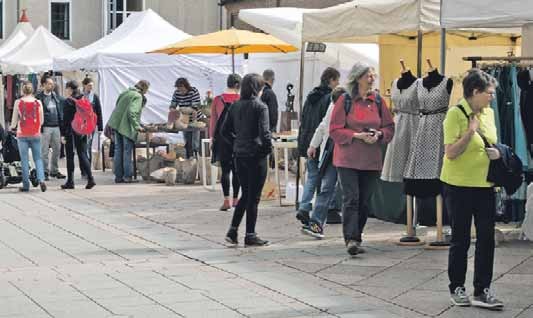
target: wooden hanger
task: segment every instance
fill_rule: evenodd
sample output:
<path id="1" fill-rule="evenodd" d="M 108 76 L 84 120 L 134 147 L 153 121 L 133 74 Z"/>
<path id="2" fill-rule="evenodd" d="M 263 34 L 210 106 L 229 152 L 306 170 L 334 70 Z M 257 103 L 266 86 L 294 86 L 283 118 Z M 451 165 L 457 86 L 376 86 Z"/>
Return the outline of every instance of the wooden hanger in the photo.
<path id="1" fill-rule="evenodd" d="M 430 59 L 428 58 L 426 58 L 426 61 L 428 65 L 429 69 L 428 73 L 429 72 L 434 71 L 435 69 L 432 64 Z"/>
<path id="2" fill-rule="evenodd" d="M 400 63 L 402 70 L 401 72 L 404 73 L 408 71 L 405 65 L 405 63 L 403 59 L 400 59 Z"/>

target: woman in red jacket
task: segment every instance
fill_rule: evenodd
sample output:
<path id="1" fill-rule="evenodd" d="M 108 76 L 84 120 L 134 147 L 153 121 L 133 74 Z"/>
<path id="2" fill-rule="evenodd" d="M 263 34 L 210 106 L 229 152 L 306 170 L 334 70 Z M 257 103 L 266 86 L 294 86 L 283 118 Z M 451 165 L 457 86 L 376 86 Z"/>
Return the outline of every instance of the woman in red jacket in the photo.
<path id="1" fill-rule="evenodd" d="M 381 144 L 389 143 L 394 133 L 394 125 L 392 116 L 384 100 L 372 89 L 376 76 L 373 68 L 363 63 L 357 63 L 352 67 L 349 77 L 347 87 L 348 94 L 340 97 L 335 104 L 330 123 L 330 136 L 335 143 L 333 160 L 333 164 L 337 167 L 339 181 L 342 189 L 343 205 L 343 234 L 349 255 L 354 255 L 365 252 L 361 247 L 361 235 L 367 220 L 370 199 L 373 192 L 382 167 L 382 155 Z"/>
<path id="2" fill-rule="evenodd" d="M 211 136 L 213 143 L 213 161 L 219 161 L 222 170 L 221 183 L 224 197 L 224 201 L 219 210 L 226 211 L 237 205 L 240 185 L 235 169 L 232 145 L 227 143 L 220 135 L 220 131 L 215 130 L 216 127 L 221 127 L 223 123 L 218 121 L 223 121 L 226 117 L 220 118 L 224 110 L 228 111 L 229 107 L 235 102 L 240 99 L 239 90 L 240 90 L 241 76 L 237 74 L 230 74 L 227 79 L 227 88 L 223 94 L 215 97 L 211 106 L 211 113 L 209 129 L 209 136 Z M 230 172 L 232 176 L 233 200 L 230 204 Z"/>

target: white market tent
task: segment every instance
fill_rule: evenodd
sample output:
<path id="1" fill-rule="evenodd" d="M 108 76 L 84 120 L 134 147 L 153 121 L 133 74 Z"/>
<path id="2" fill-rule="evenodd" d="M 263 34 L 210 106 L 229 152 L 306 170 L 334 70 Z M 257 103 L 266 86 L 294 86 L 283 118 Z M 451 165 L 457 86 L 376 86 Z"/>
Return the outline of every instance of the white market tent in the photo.
<path id="1" fill-rule="evenodd" d="M 13 31 L 10 35 L 0 46 L 0 59 L 5 56 L 9 54 L 27 40 L 32 34 L 34 30 L 30 22 L 19 22 Z"/>
<path id="2" fill-rule="evenodd" d="M 24 12 L 20 19 L 20 21 L 15 28 L 8 38 L 1 43 L 0 48 L 0 59 L 5 56 L 9 54 L 14 50 L 21 45 L 30 37 L 34 30 L 27 18 Z M 4 87 L 0 76 L 0 124 L 4 125 L 5 121 L 4 114 Z"/>
<path id="3" fill-rule="evenodd" d="M 348 72 L 355 61 L 363 61 L 377 68 L 379 55 L 378 47 L 374 44 L 350 44 L 328 43 L 325 53 L 305 53 L 305 71 L 303 89 L 303 95 L 319 84 L 321 72 L 328 66 L 337 68 L 341 73 L 341 80 L 345 79 Z M 302 40 L 302 18 L 304 13 L 314 12 L 318 9 L 309 9 L 286 7 L 279 8 L 247 9 L 239 11 L 239 19 L 295 46 L 301 48 Z M 298 100 L 299 72 L 301 53 L 250 55 L 248 69 L 252 72 L 261 72 L 268 67 L 276 72 L 276 80 L 274 87 L 282 108 L 286 100 L 286 84 L 290 82 L 295 86 L 296 101 Z"/>
<path id="4" fill-rule="evenodd" d="M 533 23 L 533 6 L 531 1 L 527 0 L 507 0 L 503 3 L 499 0 L 485 0 L 480 2 L 465 0 L 442 0 L 441 23 L 443 27 L 448 28 L 505 28 L 520 27 L 526 24 Z"/>
<path id="5" fill-rule="evenodd" d="M 10 53 L 0 59 L 3 74 L 26 74 L 44 72 L 52 69 L 53 58 L 71 52 L 75 49 L 66 44 L 51 33 L 43 26 L 39 26 L 25 42 Z"/>
<path id="6" fill-rule="evenodd" d="M 302 31 L 304 41 L 355 43 L 367 42 L 378 43 L 380 47 L 380 78 L 381 88 L 387 87 L 400 72 L 399 58 L 404 58 L 406 64 L 422 74 L 426 66 L 421 64 L 422 57 L 430 58 L 436 67 L 441 59 L 441 66 L 446 65 L 446 75 L 459 77 L 470 65 L 462 60 L 462 56 L 480 55 L 480 51 L 488 55 L 506 55 L 509 49 L 519 50 L 520 40 L 515 36 L 520 34 L 520 29 L 456 29 L 446 30 L 446 41 L 444 45 L 440 33 L 441 0 L 356 0 L 332 7 L 304 13 Z M 417 46 L 417 36 L 421 39 L 421 51 Z M 459 95 L 451 98 L 453 102 Z"/>
<path id="7" fill-rule="evenodd" d="M 99 77 L 99 91 L 102 102 L 104 122 L 106 122 L 115 106 L 116 99 L 123 90 L 134 85 L 140 79 L 148 80 L 151 84 L 147 97 L 147 106 L 143 112 L 142 119 L 144 123 L 157 122 L 165 122 L 172 94 L 174 90 L 174 82 L 179 77 L 186 77 L 203 95 L 208 90 L 218 93 L 222 92 L 225 87 L 227 74 L 231 73 L 231 65 L 228 58 L 213 56 L 207 57 L 193 56 L 171 56 L 164 54 L 145 54 L 149 52 L 185 39 L 190 36 L 169 23 L 150 9 L 145 11 L 131 14 L 117 29 L 110 34 L 95 42 L 71 53 L 54 59 L 54 71 L 75 71 L 79 70 L 96 71 Z"/>

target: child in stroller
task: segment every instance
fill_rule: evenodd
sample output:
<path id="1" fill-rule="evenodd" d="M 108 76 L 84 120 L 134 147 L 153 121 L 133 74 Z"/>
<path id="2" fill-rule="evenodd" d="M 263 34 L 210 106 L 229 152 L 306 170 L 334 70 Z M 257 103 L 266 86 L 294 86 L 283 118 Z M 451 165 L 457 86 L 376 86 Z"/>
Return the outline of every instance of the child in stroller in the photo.
<path id="1" fill-rule="evenodd" d="M 20 156 L 17 144 L 16 134 L 12 132 L 6 132 L 0 123 L 0 143 L 2 147 L 0 154 L 0 190 L 9 184 L 17 184 L 22 182 L 22 165 L 20 160 Z M 30 173 L 30 182 L 34 188 L 39 185 L 36 169 L 31 168 Z"/>

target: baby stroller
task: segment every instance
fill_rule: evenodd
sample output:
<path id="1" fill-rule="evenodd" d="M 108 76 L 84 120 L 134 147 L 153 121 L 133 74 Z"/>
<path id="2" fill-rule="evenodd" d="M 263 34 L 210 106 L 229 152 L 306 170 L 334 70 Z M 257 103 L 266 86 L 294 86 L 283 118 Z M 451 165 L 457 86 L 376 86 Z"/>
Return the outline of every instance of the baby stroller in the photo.
<path id="1" fill-rule="evenodd" d="M 2 147 L 0 154 L 0 190 L 9 184 L 17 184 L 22 182 L 22 165 L 20 159 L 20 154 L 18 148 L 16 136 L 13 132 L 5 132 L 0 124 L 0 140 Z M 33 187 L 37 187 L 39 184 L 37 177 L 36 169 L 33 169 L 30 162 L 30 182 Z"/>

